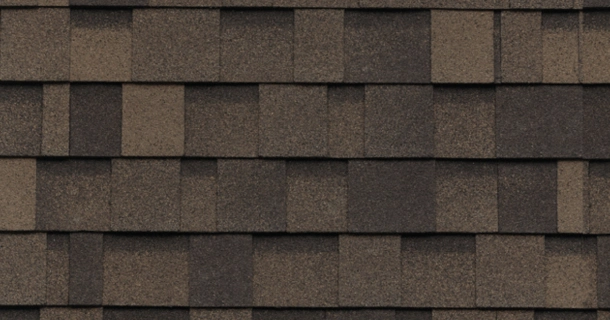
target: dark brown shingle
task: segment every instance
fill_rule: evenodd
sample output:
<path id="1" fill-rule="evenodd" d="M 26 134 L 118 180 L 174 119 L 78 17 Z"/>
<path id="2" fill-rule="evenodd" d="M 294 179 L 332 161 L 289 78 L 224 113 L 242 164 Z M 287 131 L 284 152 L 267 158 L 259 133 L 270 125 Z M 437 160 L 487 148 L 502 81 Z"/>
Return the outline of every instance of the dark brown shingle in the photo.
<path id="1" fill-rule="evenodd" d="M 45 233 L 4 233 L 0 235 L 0 257 L 4 257 L 0 261 L 0 296 L 0 304 L 5 305 L 43 305 L 46 300 L 46 247 L 47 241 Z"/>
<path id="2" fill-rule="evenodd" d="M 103 279 L 104 275 L 103 258 L 103 239 L 104 237 L 102 233 L 70 233 L 70 249 L 69 268 L 70 272 L 69 283 L 69 305 L 98 306 L 102 304 L 104 285 Z"/>
<path id="3" fill-rule="evenodd" d="M 40 154 L 40 150 L 42 138 L 42 105 L 43 99 L 42 86 L 33 84 L 15 85 L 5 85 L 0 85 L 0 154 L 7 156 L 36 156 Z"/>

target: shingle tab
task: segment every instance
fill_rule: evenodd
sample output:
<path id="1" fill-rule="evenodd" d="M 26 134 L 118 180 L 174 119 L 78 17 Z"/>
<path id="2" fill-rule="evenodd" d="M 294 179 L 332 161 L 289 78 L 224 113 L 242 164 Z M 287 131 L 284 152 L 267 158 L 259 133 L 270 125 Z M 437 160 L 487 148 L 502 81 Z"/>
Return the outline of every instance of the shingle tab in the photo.
<path id="1" fill-rule="evenodd" d="M 606 308 L 610 307 L 610 236 L 598 236 L 597 239 L 597 298 L 598 308 Z"/>
<path id="2" fill-rule="evenodd" d="M 133 39 L 132 80 L 137 81 L 179 81 L 217 81 L 219 77 L 219 71 L 220 39 L 219 35 L 220 21 L 220 11 L 216 9 L 133 9 Z"/>
<path id="3" fill-rule="evenodd" d="M 70 80 L 75 81 L 131 81 L 132 35 L 132 10 L 90 10 L 76 9 L 70 11 L 70 20 L 71 24 L 70 33 L 71 40 L 70 45 Z"/>
<path id="4" fill-rule="evenodd" d="M 69 76 L 70 58 L 70 11 L 66 8 L 37 8 L 35 9 L 3 9 L 1 25 L 3 45 L 0 49 L 0 79 L 20 81 L 55 81 L 68 80 Z"/>
<path id="5" fill-rule="evenodd" d="M 426 83 L 430 81 L 430 11 L 399 11 L 345 10 L 345 61 L 345 71 L 344 80 L 348 82 L 369 83 L 381 82 L 390 83 L 402 82 L 407 83 Z"/>
<path id="6" fill-rule="evenodd" d="M 328 119 L 327 90 L 326 86 L 310 85 L 260 85 L 260 125 L 259 129 L 260 135 L 259 155 L 273 157 L 320 157 L 328 155 Z"/>
<path id="7" fill-rule="evenodd" d="M 589 173 L 588 162 L 584 161 L 558 161 L 557 166 L 557 200 L 558 232 L 565 233 L 587 233 L 589 229 L 589 198 L 588 177 Z"/>
<path id="8" fill-rule="evenodd" d="M 436 231 L 441 232 L 494 232 L 498 230 L 497 167 L 495 163 L 456 161 L 436 161 Z"/>
<path id="9" fill-rule="evenodd" d="M 396 312 L 396 320 L 432 320 L 432 310 L 411 310 L 397 309 Z"/>
<path id="10" fill-rule="evenodd" d="M 206 309 L 190 308 L 190 320 L 252 320 L 252 309 L 212 309 L 204 308 Z"/>
<path id="11" fill-rule="evenodd" d="M 110 189 L 111 167 L 110 160 L 79 160 L 75 159 L 63 160 L 41 160 L 37 164 L 36 203 L 37 217 L 36 221 L 37 229 L 42 230 L 77 231 L 105 231 L 110 230 Z"/>
<path id="12" fill-rule="evenodd" d="M 576 12 L 542 12 L 543 70 L 543 74 L 542 79 L 544 83 L 579 83 L 579 14 Z"/>
<path id="13" fill-rule="evenodd" d="M 103 273 L 104 293 L 103 300 L 105 305 L 142 306 L 188 306 L 188 286 L 189 244 L 187 235 L 138 235 L 104 234 Z"/>
<path id="14" fill-rule="evenodd" d="M 610 198 L 607 196 L 610 189 L 610 162 L 602 161 L 604 162 L 589 162 L 589 219 L 590 227 L 589 231 L 594 234 L 599 233 L 610 233 L 610 215 L 607 214 L 608 207 L 610 204 Z"/>
<path id="15" fill-rule="evenodd" d="M 70 254 L 69 249 L 70 244 L 68 233 L 47 233 L 46 271 L 46 305 L 68 305 L 69 301 L 69 258 Z"/>
<path id="16" fill-rule="evenodd" d="M 434 115 L 432 86 L 369 85 L 368 85 L 365 89 L 365 156 L 370 157 L 431 157 L 434 151 Z"/>
<path id="17" fill-rule="evenodd" d="M 253 247 L 251 235 L 193 235 L 190 239 L 189 288 L 190 306 L 205 307 L 249 306 L 253 304 L 253 286 L 252 282 L 253 274 Z"/>
<path id="18" fill-rule="evenodd" d="M 217 162 L 213 160 L 187 159 L 181 159 L 181 166 L 180 195 L 181 196 L 180 209 L 181 213 L 180 220 L 180 231 L 216 231 L 216 225 L 217 180 Z"/>
<path id="19" fill-rule="evenodd" d="M 20 159 L 2 158 L 0 161 L 0 230 L 34 230 L 36 225 L 36 159 Z"/>
<path id="20" fill-rule="evenodd" d="M 40 320 L 40 313 L 38 308 L 8 308 L 4 309 L 0 309 L 0 319 L 21 320 Z"/>
<path id="21" fill-rule="evenodd" d="M 40 320 L 103 320 L 103 313 L 102 308 L 40 308 Z"/>
<path id="22" fill-rule="evenodd" d="M 259 127 L 259 89 L 257 85 L 234 85 L 228 86 L 224 85 L 208 86 L 189 85 L 185 87 L 185 152 L 186 156 L 239 157 L 255 157 L 258 153 Z"/>
<path id="23" fill-rule="evenodd" d="M 121 84 L 100 84 L 88 83 L 84 84 L 70 84 L 70 156 L 89 156 L 104 157 L 119 156 L 121 149 L 122 91 Z"/>
<path id="24" fill-rule="evenodd" d="M 496 89 L 496 156 L 503 158 L 574 158 L 581 157 L 583 153 L 583 88 L 579 86 L 525 86 L 501 86 Z"/>
<path id="25" fill-rule="evenodd" d="M 41 154 L 47 156 L 69 156 L 70 109 L 70 84 L 43 84 L 43 91 L 42 133 Z"/>
<path id="26" fill-rule="evenodd" d="M 595 237 L 581 237 L 545 236 L 546 271 L 546 308 L 597 308 L 597 250 Z"/>
<path id="27" fill-rule="evenodd" d="M 431 17 L 432 42 L 431 49 L 432 82 L 437 83 L 489 83 L 494 82 L 493 11 L 469 11 L 431 10 Z"/>
<path id="28" fill-rule="evenodd" d="M 70 233 L 70 249 L 69 266 L 70 270 L 69 285 L 69 305 L 101 305 L 104 286 L 103 277 L 104 270 L 103 265 L 103 234 L 99 233 Z"/>
<path id="29" fill-rule="evenodd" d="M 42 105 L 43 99 L 42 86 L 33 84 L 15 85 L 10 85 L 4 84 L 0 86 L 0 154 L 7 156 L 36 156 L 40 154 L 41 143 L 42 139 Z"/>
<path id="30" fill-rule="evenodd" d="M 610 82 L 610 74 L 604 71 L 610 67 L 610 12 L 606 11 L 585 11 L 583 13 L 581 43 L 580 51 L 581 65 L 581 83 L 606 83 Z"/>
<path id="31" fill-rule="evenodd" d="M 294 17 L 295 30 L 294 47 L 294 79 L 298 82 L 337 82 L 343 80 L 343 70 L 344 66 L 343 59 L 344 21 L 344 14 L 343 10 L 329 10 L 306 9 L 302 10 L 295 10 Z"/>
<path id="32" fill-rule="evenodd" d="M 610 113 L 607 112 L 607 107 L 610 102 L 610 86 L 583 86 L 583 93 L 583 157 L 591 159 L 597 159 L 610 158 Z"/>
<path id="33" fill-rule="evenodd" d="M 535 312 L 535 320 L 597 320 L 597 315 L 595 311 L 568 311 L 570 310 L 552 311 L 541 310 Z"/>
<path id="34" fill-rule="evenodd" d="M 70 0 L 70 6 L 93 6 L 97 7 L 97 6 L 120 7 L 134 7 L 145 6 L 149 4 L 149 0 Z"/>
<path id="35" fill-rule="evenodd" d="M 430 232 L 435 230 L 435 223 L 436 219 L 434 202 L 435 192 L 434 170 L 435 166 L 434 161 L 381 161 L 373 160 L 367 161 L 355 160 L 349 162 L 348 167 L 349 176 L 348 203 L 348 230 L 352 232 Z"/>
<path id="36" fill-rule="evenodd" d="M 544 236 L 505 235 L 476 235 L 477 256 L 476 291 L 477 307 L 529 308 L 544 307 L 545 301 Z"/>
<path id="37" fill-rule="evenodd" d="M 218 159 L 218 180 L 217 225 L 218 231 L 230 231 L 277 232 L 286 230 L 286 166 L 284 161 L 276 160 L 226 160 Z"/>
<path id="38" fill-rule="evenodd" d="M 220 80 L 224 82 L 292 82 L 294 72 L 293 68 L 294 12 L 290 10 L 222 10 L 220 22 L 221 26 L 221 63 Z"/>
<path id="39" fill-rule="evenodd" d="M 541 82 L 543 71 L 541 17 L 541 12 L 537 11 L 502 11 L 501 40 L 501 47 L 502 83 L 526 83 Z"/>
<path id="40" fill-rule="evenodd" d="M 189 320 L 189 308 L 104 308 L 104 315 L 103 320 Z"/>
<path id="41" fill-rule="evenodd" d="M 287 198 L 287 232 L 337 232 L 345 231 L 347 227 L 347 193 L 348 187 L 347 162 L 343 161 L 287 161 L 287 181 L 288 185 Z"/>
<path id="42" fill-rule="evenodd" d="M 124 84 L 122 98 L 122 156 L 180 156 L 184 154 L 185 119 L 184 96 L 184 85 L 152 85 Z"/>
<path id="43" fill-rule="evenodd" d="M 339 270 L 339 302 L 340 306 L 361 307 L 383 307 L 400 305 L 401 297 L 400 291 L 401 283 L 401 269 L 400 236 L 366 236 L 340 235 L 339 240 L 340 263 Z"/>
<path id="44" fill-rule="evenodd" d="M 435 145 L 435 156 L 446 158 L 493 158 L 495 154 L 495 90 L 491 87 L 435 86 L 433 91 L 435 131 L 434 139 Z"/>
<path id="45" fill-rule="evenodd" d="M 469 235 L 449 236 L 441 235 L 431 236 L 408 236 L 402 238 L 402 306 L 415 307 L 467 308 L 475 306 L 475 235 Z M 438 315 L 440 320 L 447 317 Z M 437 319 L 437 315 L 433 314 L 433 319 Z M 457 314 L 454 319 L 458 319 Z"/>
<path id="46" fill-rule="evenodd" d="M 325 320 L 326 312 L 319 310 L 293 309 L 254 309 L 252 312 L 252 320 L 274 320 L 278 319 L 287 320 Z"/>
<path id="47" fill-rule="evenodd" d="M 507 162 L 498 164 L 498 211 L 499 231 L 505 233 L 557 233 L 557 166 L 555 162 Z"/>
<path id="48" fill-rule="evenodd" d="M 262 236 L 254 237 L 253 286 L 254 305 L 278 307 L 286 306 L 295 307 L 328 307 L 337 306 L 339 270 L 339 236 L 304 235 L 280 236 Z M 257 318 L 253 313 L 253 320 Z"/>
<path id="49" fill-rule="evenodd" d="M 372 319 L 379 320 L 395 320 L 395 316 L 396 312 L 394 310 L 372 309 L 358 309 L 356 310 L 351 310 L 329 311 L 326 312 L 326 320 L 368 320 Z"/>
<path id="50" fill-rule="evenodd" d="M 328 151 L 330 157 L 341 158 L 364 157 L 365 90 L 364 86 L 328 86 L 328 115 L 329 119 L 328 134 Z"/>
<path id="51" fill-rule="evenodd" d="M 46 245 L 47 241 L 45 233 L 2 233 L 0 236 L 0 257 L 4 257 L 0 261 L 0 304 L 5 305 L 41 305 L 45 303 L 46 299 Z"/>
<path id="52" fill-rule="evenodd" d="M 497 320 L 534 320 L 534 312 L 533 310 L 527 311 L 519 310 L 521 311 L 497 311 Z"/>
<path id="53" fill-rule="evenodd" d="M 432 320 L 469 320 L 473 319 L 482 320 L 496 320 L 496 314 L 494 311 L 484 310 L 486 311 L 480 310 L 432 310 Z"/>
<path id="54" fill-rule="evenodd" d="M 112 219 L 111 226 L 112 230 L 127 231 L 177 231 L 180 226 L 180 160 L 172 159 L 112 159 L 112 166 L 111 209 Z"/>

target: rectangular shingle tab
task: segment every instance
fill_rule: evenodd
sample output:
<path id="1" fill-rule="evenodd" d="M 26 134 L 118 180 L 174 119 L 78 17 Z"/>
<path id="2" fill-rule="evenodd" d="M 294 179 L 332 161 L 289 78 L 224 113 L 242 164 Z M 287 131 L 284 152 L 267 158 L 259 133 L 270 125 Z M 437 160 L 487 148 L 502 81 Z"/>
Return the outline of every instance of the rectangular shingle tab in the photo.
<path id="1" fill-rule="evenodd" d="M 8 308 L 4 309 L 0 309 L 0 318 L 4 319 L 27 320 L 40 320 L 40 313 L 38 308 Z"/>
<path id="2" fill-rule="evenodd" d="M 0 161 L 0 230 L 34 230 L 36 225 L 36 159 L 2 158 Z"/>
<path id="3" fill-rule="evenodd" d="M 0 154 L 7 156 L 36 156 L 40 154 L 41 143 L 42 139 L 43 95 L 42 86 L 34 84 L 12 85 L 4 84 L 0 86 Z"/>
<path id="4" fill-rule="evenodd" d="M 610 236 L 598 236 L 597 239 L 597 302 L 599 308 L 606 308 L 610 307 Z"/>
<path id="5" fill-rule="evenodd" d="M 584 161 L 558 161 L 557 166 L 557 200 L 558 232 L 565 233 L 587 233 L 589 229 L 589 200 L 588 179 L 589 173 L 588 162 Z"/>
<path id="6" fill-rule="evenodd" d="M 610 82 L 610 74 L 604 71 L 610 67 L 610 12 L 601 10 L 599 11 L 587 11 L 583 12 L 581 43 L 580 51 L 581 65 L 581 83 L 606 83 Z"/>
<path id="7" fill-rule="evenodd" d="M 337 82 L 343 80 L 343 69 L 344 11 L 342 10 L 326 10 L 306 9 L 304 10 L 295 10 L 294 17 L 295 30 L 294 49 L 294 79 L 298 82 Z"/>
<path id="8" fill-rule="evenodd" d="M 104 308 L 104 315 L 103 320 L 179 320 L 189 320 L 189 308 L 144 308 L 140 307 L 138 308 Z"/>
<path id="9" fill-rule="evenodd" d="M 579 83 L 579 14 L 576 12 L 542 12 L 542 19 L 543 63 L 543 74 L 542 79 L 544 83 Z"/>
<path id="10" fill-rule="evenodd" d="M 194 308 L 190 308 L 190 320 L 209 320 L 213 319 L 220 320 L 252 320 L 252 309 L 228 309 L 224 308 L 222 309 Z"/>
<path id="11" fill-rule="evenodd" d="M 0 79 L 19 81 L 55 81 L 68 80 L 69 76 L 70 58 L 70 12 L 68 8 L 38 8 L 34 9 L 2 9 L 2 40 L 3 44 L 0 50 Z"/>
<path id="12" fill-rule="evenodd" d="M 36 205 L 37 217 L 36 222 L 38 230 L 75 231 L 105 231 L 110 230 L 110 189 L 111 167 L 110 160 L 79 160 L 75 159 L 45 160 L 40 159 L 37 164 Z"/>
<path id="13" fill-rule="evenodd" d="M 254 305 L 258 306 L 279 307 L 285 306 L 296 307 L 330 307 L 337 306 L 339 263 L 339 238 L 335 235 L 324 236 L 320 235 L 280 235 L 276 236 L 257 236 L 253 238 L 254 247 L 253 266 L 254 270 L 253 279 L 253 291 Z"/>
<path id="14" fill-rule="evenodd" d="M 85 83 L 81 84 L 70 84 L 70 156 L 89 156 L 104 157 L 119 156 L 121 152 L 122 91 L 121 84 L 107 84 Z"/>
<path id="15" fill-rule="evenodd" d="M 188 288 L 189 240 L 187 235 L 138 235 L 104 234 L 103 270 L 104 296 L 104 305 L 143 306 L 188 306 Z"/>
<path id="16" fill-rule="evenodd" d="M 505 233 L 557 233 L 557 166 L 556 162 L 545 161 L 543 162 L 507 162 L 498 164 L 498 211 L 499 231 Z"/>
<path id="17" fill-rule="evenodd" d="M 495 89 L 491 87 L 435 86 L 433 90 L 435 131 L 434 137 L 435 147 L 435 156 L 446 158 L 493 158 L 495 154 Z"/>
<path id="18" fill-rule="evenodd" d="M 4 233 L 0 235 L 0 257 L 4 257 L 0 261 L 0 304 L 5 305 L 41 305 L 45 303 L 46 299 L 46 249 L 47 241 L 45 233 Z"/>
<path id="19" fill-rule="evenodd" d="M 69 156 L 70 109 L 70 84 L 44 84 L 43 89 L 42 133 L 41 154 L 47 156 Z"/>
<path id="20" fill-rule="evenodd" d="M 502 11 L 501 36 L 501 47 L 502 83 L 536 83 L 542 81 L 542 73 L 543 68 L 542 49 L 541 12 L 537 11 Z"/>
<path id="21" fill-rule="evenodd" d="M 180 161 L 176 159 L 112 159 L 111 213 L 112 217 L 111 229 L 121 231 L 177 231 L 180 226 Z"/>
<path id="22" fill-rule="evenodd" d="M 365 156 L 370 157 L 380 157 L 384 158 L 395 157 L 431 157 L 434 152 L 434 115 L 432 86 L 373 85 L 366 85 L 365 90 Z"/>
<path id="23" fill-rule="evenodd" d="M 501 86 L 496 88 L 496 155 L 501 158 L 577 158 L 582 156 L 583 152 L 583 87 L 574 85 L 566 86 L 553 86 L 549 85 L 537 86 L 520 86 Z"/>
<path id="24" fill-rule="evenodd" d="M 104 275 L 103 260 L 103 233 L 70 233 L 70 249 L 69 268 L 70 272 L 69 283 L 69 305 L 101 305 L 103 293 L 104 285 L 103 279 Z"/>
<path id="25" fill-rule="evenodd" d="M 610 158 L 610 113 L 607 112 L 607 107 L 610 102 L 610 86 L 583 86 L 583 93 L 583 156 L 590 159 L 597 159 Z"/>
<path id="26" fill-rule="evenodd" d="M 401 161 L 355 160 L 349 161 L 348 168 L 349 175 L 348 202 L 348 231 L 353 232 L 431 232 L 435 230 L 436 221 L 434 200 L 435 194 L 435 161 Z"/>
<path id="27" fill-rule="evenodd" d="M 601 162 L 589 162 L 589 225 L 591 233 L 606 233 L 610 232 L 610 217 L 607 213 L 607 209 L 610 204 L 610 200 L 607 195 L 610 188 L 610 162 L 605 161 Z"/>
<path id="28" fill-rule="evenodd" d="M 216 9 L 133 9 L 133 39 L 132 80 L 137 81 L 159 81 L 163 82 L 184 81 L 217 81 L 219 77 L 220 33 L 220 11 Z"/>
<path id="29" fill-rule="evenodd" d="M 210 86 L 190 85 L 185 87 L 185 152 L 186 156 L 223 157 L 255 157 L 258 153 L 259 129 L 259 87 L 255 85 L 216 85 Z"/>
<path id="30" fill-rule="evenodd" d="M 103 308 L 66 308 L 60 307 L 58 308 L 40 308 L 40 320 L 64 320 L 68 319 L 71 320 L 75 319 L 84 320 L 103 320 Z"/>
<path id="31" fill-rule="evenodd" d="M 441 232 L 496 232 L 498 228 L 498 198 L 497 165 L 493 163 L 460 161 L 436 161 L 436 231 Z"/>
<path id="32" fill-rule="evenodd" d="M 431 17 L 432 42 L 431 49 L 432 82 L 437 83 L 492 83 L 494 79 L 493 15 L 493 11 L 469 11 L 431 10 Z"/>
<path id="33" fill-rule="evenodd" d="M 131 81 L 132 35 L 132 10 L 105 10 L 75 9 L 70 12 L 71 27 L 70 32 L 71 41 L 70 46 L 70 80 L 75 81 Z"/>
<path id="34" fill-rule="evenodd" d="M 401 286 L 401 269 L 400 236 L 367 236 L 341 235 L 339 239 L 340 264 L 339 271 L 339 302 L 340 306 L 357 307 L 377 307 L 398 306 L 401 302 L 400 290 Z"/>
<path id="35" fill-rule="evenodd" d="M 432 310 L 432 320 L 468 320 L 472 319 L 483 320 L 496 320 L 496 314 L 494 311 L 482 310 Z"/>
<path id="36" fill-rule="evenodd" d="M 543 307 L 545 303 L 545 280 L 544 255 L 544 237 L 535 235 L 528 236 L 522 235 L 476 235 L 477 256 L 476 291 L 477 307 L 520 308 L 530 308 Z"/>
<path id="37" fill-rule="evenodd" d="M 546 308 L 597 308 L 597 250 L 596 237 L 584 237 L 546 236 L 545 241 L 546 271 Z"/>
<path id="38" fill-rule="evenodd" d="M 259 155 L 269 157 L 322 157 L 328 155 L 328 118 L 327 87 L 318 85 L 260 85 L 260 99 L 259 128 L 260 136 Z"/>
<path id="39" fill-rule="evenodd" d="M 286 230 L 286 166 L 285 161 L 277 160 L 246 160 L 234 159 L 228 160 L 218 159 L 218 191 L 217 214 L 217 227 L 219 231 L 279 232 Z"/>
<path id="40" fill-rule="evenodd" d="M 385 82 L 426 83 L 430 81 L 430 11 L 408 11 L 404 10 L 388 11 L 358 10 L 345 10 L 345 42 L 344 46 L 345 54 L 345 74 L 343 79 L 347 82 L 368 83 Z"/>
<path id="41" fill-rule="evenodd" d="M 68 233 L 47 233 L 46 274 L 46 305 L 68 305 L 69 301 L 69 258 L 70 254 L 69 249 L 70 244 L 69 239 L 70 237 Z"/>
<path id="42" fill-rule="evenodd" d="M 190 240 L 189 283 L 189 306 L 206 307 L 249 306 L 253 304 L 252 282 L 253 276 L 253 247 L 251 235 L 240 235 L 223 234 L 219 235 L 191 235 Z"/>
<path id="43" fill-rule="evenodd" d="M 347 193 L 348 187 L 347 162 L 343 161 L 287 161 L 287 181 L 288 185 L 287 198 L 287 231 L 292 232 L 340 232 L 347 229 Z"/>
<path id="44" fill-rule="evenodd" d="M 184 85 L 148 85 L 124 84 L 122 95 L 122 156 L 180 156 L 184 154 L 185 118 L 184 98 L 185 94 Z"/>
<path id="45" fill-rule="evenodd" d="M 571 310 L 552 311 L 541 310 L 535 312 L 535 320 L 597 320 L 597 313 L 594 311 L 569 311 Z"/>
<path id="46" fill-rule="evenodd" d="M 220 17 L 221 33 L 221 60 L 220 80 L 224 82 L 292 82 L 294 77 L 293 47 L 294 37 L 294 12 L 290 10 L 231 10 L 227 9 L 221 11 Z"/>
<path id="47" fill-rule="evenodd" d="M 329 156 L 338 158 L 363 157 L 364 153 L 365 92 L 365 86 L 329 86 L 328 89 L 328 148 Z"/>
<path id="48" fill-rule="evenodd" d="M 181 195 L 180 210 L 181 214 L 180 219 L 180 231 L 216 231 L 216 225 L 217 179 L 217 162 L 213 160 L 189 159 L 183 159 L 181 163 L 180 197 Z"/>
<path id="49" fill-rule="evenodd" d="M 402 306 L 412 307 L 471 308 L 475 306 L 475 235 L 433 235 L 431 236 L 403 236 L 402 241 Z"/>
<path id="50" fill-rule="evenodd" d="M 326 312 L 319 310 L 293 309 L 254 309 L 252 312 L 252 320 L 274 320 L 278 319 L 287 320 L 325 320 Z"/>
<path id="51" fill-rule="evenodd" d="M 326 312 L 326 320 L 367 320 L 371 319 L 380 320 L 395 320 L 396 313 L 395 310 L 371 309 L 359 309 L 355 310 L 351 310 L 329 311 Z"/>

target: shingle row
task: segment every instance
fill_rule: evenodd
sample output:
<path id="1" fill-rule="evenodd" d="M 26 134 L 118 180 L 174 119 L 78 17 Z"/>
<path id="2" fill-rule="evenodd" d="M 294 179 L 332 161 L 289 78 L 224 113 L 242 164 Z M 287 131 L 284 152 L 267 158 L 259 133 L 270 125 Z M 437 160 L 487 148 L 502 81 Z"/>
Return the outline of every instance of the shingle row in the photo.
<path id="1" fill-rule="evenodd" d="M 610 22 L 610 13 L 606 11 L 563 12 L 547 11 L 509 11 L 394 10 L 390 11 L 362 10 L 304 9 L 287 10 L 281 9 L 129 9 L 113 10 L 53 8 L 3 9 L 0 38 L 0 79 L 8 81 L 200 82 L 277 83 L 297 82 L 360 83 L 609 83 L 610 75 L 605 71 L 610 65 Z"/>
<path id="2" fill-rule="evenodd" d="M 476 9 L 564 9 L 603 8 L 610 6 L 605 0 L 534 0 L 530 1 L 522 0 L 393 0 L 2 0 L 0 6 L 79 6 L 112 7 L 199 7 L 252 7 L 323 8 L 419 8 Z"/>
<path id="3" fill-rule="evenodd" d="M 610 307 L 610 236 L 476 235 L 296 235 L 206 234 L 202 235 L 79 233 L 5 233 L 0 235 L 0 252 L 4 258 L 0 262 L 0 304 L 5 305 L 93 306 L 287 307 L 310 307 L 325 308 L 344 307 L 478 308 L 521 308 L 590 309 Z"/>
<path id="4" fill-rule="evenodd" d="M 606 195 L 610 189 L 610 163 L 573 161 L 501 162 L 434 161 L 430 160 L 396 161 L 370 160 L 336 161 L 234 160 L 166 160 L 158 159 L 42 160 L 10 158 L 0 160 L 0 230 L 86 231 L 170 231 L 193 232 L 325 232 L 388 233 L 420 232 L 511 233 L 582 233 L 603 234 L 610 233 L 610 219 L 607 211 L 610 201 Z"/>
<path id="5" fill-rule="evenodd" d="M 525 158 L 602 159 L 610 157 L 610 113 L 605 111 L 610 99 L 610 86 L 553 85 L 531 86 L 515 85 L 481 86 L 377 85 L 336 86 L 314 85 L 202 85 L 96 84 L 0 85 L 0 154 L 11 156 L 58 156 L 103 157 L 133 156 L 242 157 L 417 158 Z"/>
<path id="6" fill-rule="evenodd" d="M 178 320 L 290 320 L 437 320 L 591 320 L 605 320 L 610 319 L 610 311 L 553 311 L 541 310 L 537 311 L 511 310 L 496 311 L 492 310 L 464 310 L 450 309 L 418 310 L 396 309 L 389 308 L 384 310 L 376 309 L 333 310 L 315 309 L 243 309 L 157 308 L 114 308 L 110 307 L 100 308 L 67 308 L 56 307 L 52 308 L 26 308 L 0 309 L 0 317 L 9 320 L 63 320 L 67 319 L 84 320 Z"/>

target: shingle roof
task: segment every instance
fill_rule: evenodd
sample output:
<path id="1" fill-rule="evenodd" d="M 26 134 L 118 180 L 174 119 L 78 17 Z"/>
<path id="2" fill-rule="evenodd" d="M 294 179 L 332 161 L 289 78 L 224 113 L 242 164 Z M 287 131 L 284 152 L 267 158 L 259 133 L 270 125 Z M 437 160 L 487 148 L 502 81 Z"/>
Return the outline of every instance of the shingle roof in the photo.
<path id="1" fill-rule="evenodd" d="M 0 0 L 0 320 L 210 320 L 472 320 L 610 320 L 610 112 L 610 2 L 599 0 Z"/>

